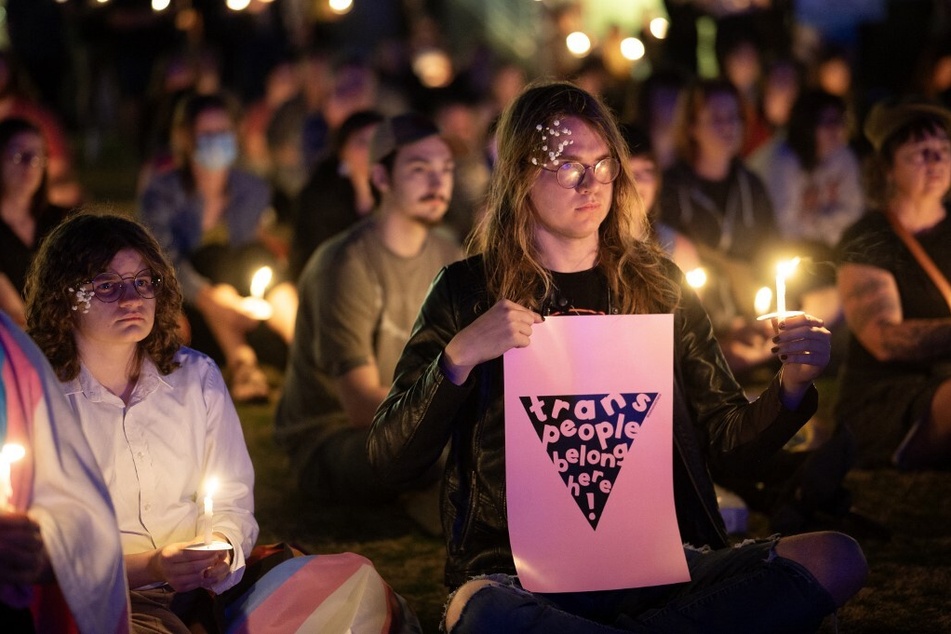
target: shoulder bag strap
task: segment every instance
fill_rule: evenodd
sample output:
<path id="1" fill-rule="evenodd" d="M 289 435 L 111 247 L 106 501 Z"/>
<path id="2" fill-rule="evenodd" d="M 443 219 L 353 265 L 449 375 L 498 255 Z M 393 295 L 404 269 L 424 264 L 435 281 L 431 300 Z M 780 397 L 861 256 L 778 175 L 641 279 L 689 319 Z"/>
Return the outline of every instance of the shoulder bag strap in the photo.
<path id="1" fill-rule="evenodd" d="M 950 310 L 951 308 L 951 285 L 915 237 L 904 227 L 895 215 L 890 212 L 884 212 L 894 231 L 898 235 L 943 296 Z"/>

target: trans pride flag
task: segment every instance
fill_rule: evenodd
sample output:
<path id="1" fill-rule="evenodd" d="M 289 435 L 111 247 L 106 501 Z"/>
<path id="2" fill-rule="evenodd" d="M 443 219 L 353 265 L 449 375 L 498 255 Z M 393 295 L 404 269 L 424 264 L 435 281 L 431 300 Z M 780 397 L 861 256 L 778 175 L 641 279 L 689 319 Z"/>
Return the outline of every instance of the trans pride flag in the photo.
<path id="1" fill-rule="evenodd" d="M 12 333 L 5 328 L 0 328 L 0 421 L 0 448 L 7 443 L 16 443 L 26 448 L 31 447 L 31 430 L 33 417 L 42 400 L 43 388 L 39 374 L 25 351 L 14 339 Z M 33 451 L 27 451 L 24 457 L 11 465 L 12 496 L 9 501 L 12 508 L 24 512 L 29 503 L 33 485 Z"/>
<path id="2" fill-rule="evenodd" d="M 58 583 L 29 587 L 0 584 L 0 600 L 12 607 L 32 607 L 37 631 L 63 634 L 71 632 L 124 633 L 129 631 L 128 592 L 115 518 L 108 493 L 81 429 L 46 359 L 31 339 L 0 311 L 0 444 L 17 443 L 26 449 L 24 457 L 11 465 L 12 496 L 9 501 L 13 512 L 26 513 L 38 525 Z"/>
<path id="3" fill-rule="evenodd" d="M 319 632 L 374 634 L 405 634 L 421 632 L 419 623 L 402 598 L 385 583 L 368 559 L 353 553 L 293 557 L 277 565 L 254 583 L 245 593 L 226 608 L 227 634 L 287 634 Z"/>

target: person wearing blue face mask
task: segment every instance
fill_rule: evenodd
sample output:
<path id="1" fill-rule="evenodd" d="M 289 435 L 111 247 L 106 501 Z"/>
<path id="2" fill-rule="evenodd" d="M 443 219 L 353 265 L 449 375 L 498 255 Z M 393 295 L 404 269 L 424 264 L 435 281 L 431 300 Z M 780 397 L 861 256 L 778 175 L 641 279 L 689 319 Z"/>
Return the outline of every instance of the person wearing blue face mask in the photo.
<path id="1" fill-rule="evenodd" d="M 264 245 L 263 228 L 271 206 L 271 193 L 265 181 L 235 165 L 238 158 L 235 111 L 228 99 L 218 94 L 188 96 L 178 106 L 173 123 L 172 142 L 176 161 L 173 169 L 154 175 L 144 189 L 139 201 L 140 218 L 151 228 L 175 266 L 184 291 L 185 311 L 193 345 L 225 365 L 233 399 L 240 401 L 266 400 L 270 388 L 258 364 L 257 352 L 249 342 L 249 336 L 281 351 L 292 336 L 298 296 L 292 283 L 283 280 L 280 259 Z M 247 299 L 254 273 L 266 265 L 276 274 L 264 296 L 274 311 L 268 319 L 254 314 Z"/>
<path id="2" fill-rule="evenodd" d="M 236 136 L 232 131 L 205 133 L 196 138 L 195 162 L 205 169 L 214 171 L 227 169 L 234 163 L 237 157 L 237 141 Z"/>

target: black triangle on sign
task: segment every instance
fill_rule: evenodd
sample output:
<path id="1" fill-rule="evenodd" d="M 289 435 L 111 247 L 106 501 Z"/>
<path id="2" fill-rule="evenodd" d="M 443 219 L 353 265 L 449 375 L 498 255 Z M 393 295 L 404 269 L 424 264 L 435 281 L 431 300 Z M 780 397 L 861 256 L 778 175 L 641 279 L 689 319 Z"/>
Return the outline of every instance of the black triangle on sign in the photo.
<path id="1" fill-rule="evenodd" d="M 596 529 L 630 446 L 657 399 L 658 393 L 633 393 L 521 396 L 520 400 L 546 452 L 592 529 Z"/>

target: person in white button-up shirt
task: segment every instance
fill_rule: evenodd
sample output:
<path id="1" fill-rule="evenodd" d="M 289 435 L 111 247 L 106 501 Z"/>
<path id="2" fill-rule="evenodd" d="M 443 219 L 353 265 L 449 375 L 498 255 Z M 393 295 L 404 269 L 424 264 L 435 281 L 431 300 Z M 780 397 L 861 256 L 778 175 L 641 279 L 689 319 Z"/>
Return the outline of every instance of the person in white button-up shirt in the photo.
<path id="1" fill-rule="evenodd" d="M 116 509 L 131 596 L 133 627 L 147 625 L 151 631 L 179 632 L 198 613 L 210 614 L 207 591 L 219 594 L 239 582 L 259 529 L 253 515 L 253 472 L 239 420 L 218 367 L 207 356 L 180 345 L 177 321 L 181 307 L 181 292 L 172 269 L 154 239 L 141 225 L 124 217 L 81 214 L 66 221 L 49 235 L 37 256 L 27 284 L 28 329 L 51 362 L 80 421 L 98 462 Z M 227 551 L 189 550 L 185 547 L 204 542 L 206 484 L 216 478 L 211 529 L 213 541 L 231 544 Z"/>

